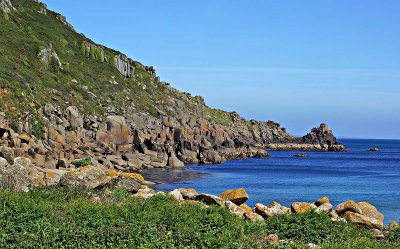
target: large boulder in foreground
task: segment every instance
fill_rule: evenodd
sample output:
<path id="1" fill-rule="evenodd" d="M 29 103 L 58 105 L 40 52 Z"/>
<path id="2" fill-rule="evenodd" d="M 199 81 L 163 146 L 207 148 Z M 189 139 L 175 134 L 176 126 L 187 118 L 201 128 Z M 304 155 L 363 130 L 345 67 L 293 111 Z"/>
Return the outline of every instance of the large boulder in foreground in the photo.
<path id="1" fill-rule="evenodd" d="M 225 200 L 224 205 L 230 212 L 231 213 L 240 218 L 245 218 L 245 215 L 246 211 L 232 202 L 230 201 L 226 201 Z"/>
<path id="2" fill-rule="evenodd" d="M 285 207 L 278 203 L 274 201 L 268 206 L 258 203 L 255 208 L 255 212 L 260 215 L 264 218 L 268 218 L 277 215 L 282 215 L 290 213 L 291 211 L 289 208 Z"/>
<path id="3" fill-rule="evenodd" d="M 6 160 L 2 158 L 2 166 L 0 169 L 0 186 L 11 189 L 17 191 L 29 191 L 31 188 L 45 185 L 44 174 L 37 169 L 31 162 L 28 158 L 18 157 L 13 160 L 13 164 L 6 164 Z"/>
<path id="4" fill-rule="evenodd" d="M 318 213 L 329 213 L 331 212 L 333 208 L 332 204 L 328 203 L 324 203 L 324 204 L 318 206 L 316 210 L 314 210 Z"/>
<path id="5" fill-rule="evenodd" d="M 330 203 L 330 201 L 328 197 L 324 196 L 320 198 L 321 199 L 316 200 L 314 204 L 318 207 L 324 204 Z"/>
<path id="6" fill-rule="evenodd" d="M 71 171 L 65 174 L 61 177 L 60 184 L 61 186 L 72 187 L 81 187 L 87 189 L 93 189 L 106 187 L 111 189 L 118 188 L 124 189 L 130 192 L 136 193 L 141 188 L 144 178 L 140 174 L 130 173 L 121 173 L 114 170 L 110 170 L 103 166 L 93 166 L 89 165 L 89 166 L 82 167 Z"/>
<path id="7" fill-rule="evenodd" d="M 249 198 L 249 197 L 244 188 L 240 188 L 236 190 L 228 190 L 224 192 L 219 195 L 222 199 L 231 201 L 237 205 L 240 205 L 246 202 Z"/>
<path id="8" fill-rule="evenodd" d="M 369 228 L 373 229 L 375 228 L 376 229 L 383 230 L 384 228 L 383 221 L 377 219 L 373 217 L 367 216 L 352 212 L 349 211 L 344 214 L 344 217 L 347 221 L 360 226 Z"/>
<path id="9" fill-rule="evenodd" d="M 367 202 L 360 202 L 356 203 L 356 202 L 350 200 L 340 204 L 337 206 L 336 211 L 339 215 L 343 215 L 346 220 L 354 224 L 372 229 L 376 229 L 383 230 L 384 226 L 383 219 L 384 221 L 384 215 L 377 210 L 373 205 Z"/>
<path id="10" fill-rule="evenodd" d="M 188 200 L 194 200 L 195 198 L 198 194 L 198 193 L 195 189 L 191 188 L 180 188 L 177 190 L 179 190 L 181 195 L 183 199 Z"/>
<path id="11" fill-rule="evenodd" d="M 291 204 L 291 209 L 293 213 L 305 213 L 309 211 L 317 209 L 317 206 L 313 204 L 305 202 L 295 202 Z"/>
<path id="12" fill-rule="evenodd" d="M 113 178 L 109 185 L 106 187 L 113 189 L 123 189 L 129 192 L 136 193 L 138 192 L 142 185 L 144 181 L 144 179 L 140 174 L 132 173 L 118 173 L 118 172 L 114 170 L 110 170 L 107 175 Z M 117 175 L 117 177 L 112 177 L 113 175 Z"/>
<path id="13" fill-rule="evenodd" d="M 348 200 L 348 201 L 342 203 L 337 206 L 336 211 L 340 216 L 348 211 L 355 213 L 361 214 L 361 212 L 362 212 L 360 208 L 356 202 L 352 200 Z"/>
<path id="14" fill-rule="evenodd" d="M 224 202 L 225 202 L 223 198 L 214 195 L 208 194 L 207 194 L 201 193 L 203 194 L 198 194 L 195 198 L 195 200 L 203 202 L 208 205 L 215 205 L 224 206 Z"/>
<path id="15" fill-rule="evenodd" d="M 60 186 L 73 187 L 81 187 L 87 189 L 93 189 L 97 188 L 102 187 L 111 182 L 112 179 L 117 176 L 108 175 L 108 169 L 102 166 L 98 167 L 93 166 L 89 165 L 90 166 L 85 166 L 69 172 L 62 177 L 60 181 Z"/>
<path id="16" fill-rule="evenodd" d="M 141 198 L 142 198 L 146 199 L 154 196 L 155 195 L 156 195 L 155 191 L 147 186 L 146 185 L 142 185 L 138 191 L 134 196 Z"/>

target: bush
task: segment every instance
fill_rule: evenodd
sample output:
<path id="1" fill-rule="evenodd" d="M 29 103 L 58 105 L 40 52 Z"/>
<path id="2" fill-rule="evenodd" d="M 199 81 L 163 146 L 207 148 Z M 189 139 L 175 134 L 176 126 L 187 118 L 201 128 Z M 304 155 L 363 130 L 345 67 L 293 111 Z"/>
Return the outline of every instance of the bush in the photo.
<path id="1" fill-rule="evenodd" d="M 2 12 L 2 16 L 4 20 L 9 21 L 9 17 L 7 13 L 6 12 Z"/>
<path id="2" fill-rule="evenodd" d="M 332 241 L 345 241 L 352 237 L 359 236 L 366 237 L 371 240 L 372 236 L 370 232 L 358 229 L 355 226 L 349 225 L 343 222 L 333 223 L 330 220 L 327 214 L 318 214 L 314 212 L 309 212 L 301 215 L 295 214 L 284 216 L 275 216 L 267 220 L 266 224 L 266 228 L 274 233 L 278 234 L 280 238 L 292 239 L 306 243 L 314 243 L 319 244 L 328 239 Z"/>
<path id="3" fill-rule="evenodd" d="M 86 158 L 84 159 L 78 160 L 73 162 L 73 165 L 78 168 L 83 167 L 90 165 L 91 165 L 92 161 L 91 163 L 91 158 Z"/>
<path id="4" fill-rule="evenodd" d="M 395 243 L 399 243 L 400 245 L 400 227 L 393 229 L 389 231 L 388 237 L 388 241 Z"/>
<path id="5" fill-rule="evenodd" d="M 32 134 L 38 138 L 39 139 L 43 139 L 44 137 L 44 126 L 42 122 L 35 120 L 34 121 L 32 124 Z"/>
<path id="6" fill-rule="evenodd" d="M 0 191 L 0 248 L 270 248 L 266 238 L 271 233 L 277 233 L 284 241 L 278 248 L 306 248 L 305 244 L 312 242 L 316 243 L 326 248 L 399 248 L 399 230 L 393 231 L 387 240 L 380 242 L 372 238 L 369 231 L 360 230 L 351 225 L 343 223 L 332 224 L 328 222 L 327 216 L 311 213 L 270 218 L 264 222 L 247 222 L 232 215 L 225 209 L 215 206 L 204 208 L 201 204 L 189 203 L 179 204 L 169 195 L 158 195 L 149 199 L 138 199 L 123 190 L 116 190 L 109 194 L 96 191 L 85 191 L 78 189 L 52 188 L 40 188 L 27 193 L 15 193 L 5 190 Z M 93 196 L 97 196 L 100 201 L 93 202 Z"/>

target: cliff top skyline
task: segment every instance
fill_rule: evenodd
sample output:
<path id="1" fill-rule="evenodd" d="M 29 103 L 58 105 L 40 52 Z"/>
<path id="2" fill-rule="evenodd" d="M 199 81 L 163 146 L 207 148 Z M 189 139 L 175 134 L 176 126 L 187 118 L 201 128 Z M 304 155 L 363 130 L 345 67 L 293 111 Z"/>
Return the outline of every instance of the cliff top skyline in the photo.
<path id="1" fill-rule="evenodd" d="M 44 0 L 49 7 L 67 16 L 69 21 L 76 29 L 97 42 L 118 49 L 133 58 L 155 67 L 161 78 L 179 89 L 205 97 L 206 103 L 213 107 L 237 112 L 249 119 L 276 120 L 295 134 L 303 134 L 318 123 L 325 122 L 342 137 L 387 138 L 400 138 L 397 129 L 400 118 L 399 80 L 400 50 L 397 45 L 400 39 L 398 24 L 400 18 L 397 14 L 400 6 L 397 1 L 348 1 L 330 2 L 292 1 L 290 5 L 273 1 L 255 1 L 250 4 L 243 1 L 221 1 L 217 2 L 204 1 L 200 3 L 177 1 L 125 1 L 97 3 L 91 0 L 77 3 L 73 1 L 63 2 Z"/>

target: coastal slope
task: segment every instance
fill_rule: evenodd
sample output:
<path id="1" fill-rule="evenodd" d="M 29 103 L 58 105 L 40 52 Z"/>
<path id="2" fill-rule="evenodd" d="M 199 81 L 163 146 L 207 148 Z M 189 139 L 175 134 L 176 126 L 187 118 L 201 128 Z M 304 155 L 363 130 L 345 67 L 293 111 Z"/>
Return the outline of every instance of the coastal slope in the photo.
<path id="1" fill-rule="evenodd" d="M 65 169 L 73 167 L 76 160 L 90 158 L 92 164 L 103 165 L 125 171 L 135 171 L 145 168 L 178 167 L 191 163 L 221 163 L 228 159 L 236 159 L 252 157 L 269 157 L 265 149 L 278 150 L 289 149 L 331 151 L 345 151 L 345 147 L 338 142 L 326 124 L 322 124 L 300 139 L 289 134 L 277 123 L 272 121 L 264 122 L 244 119 L 234 112 L 228 112 L 208 107 L 203 98 L 179 91 L 166 82 L 160 80 L 152 66 L 146 66 L 128 57 L 122 53 L 98 44 L 76 31 L 67 21 L 65 17 L 48 9 L 45 4 L 32 0 L 0 0 L 0 26 L 1 30 L 0 43 L 0 132 L 1 156 L 12 162 L 12 158 L 22 156 L 29 158 L 35 166 L 42 168 Z"/>

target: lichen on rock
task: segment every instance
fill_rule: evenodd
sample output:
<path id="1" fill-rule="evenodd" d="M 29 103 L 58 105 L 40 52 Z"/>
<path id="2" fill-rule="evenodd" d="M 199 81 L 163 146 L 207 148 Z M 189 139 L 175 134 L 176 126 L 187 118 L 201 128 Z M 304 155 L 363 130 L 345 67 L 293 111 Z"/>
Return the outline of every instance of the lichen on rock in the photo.
<path id="1" fill-rule="evenodd" d="M 58 55 L 50 45 L 50 48 L 44 48 L 39 52 L 38 56 L 42 63 L 46 65 L 51 65 L 59 69 L 64 69 L 61 61 Z"/>

